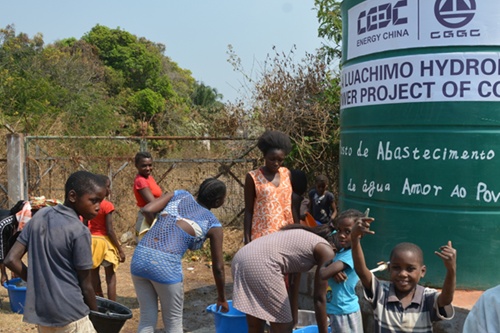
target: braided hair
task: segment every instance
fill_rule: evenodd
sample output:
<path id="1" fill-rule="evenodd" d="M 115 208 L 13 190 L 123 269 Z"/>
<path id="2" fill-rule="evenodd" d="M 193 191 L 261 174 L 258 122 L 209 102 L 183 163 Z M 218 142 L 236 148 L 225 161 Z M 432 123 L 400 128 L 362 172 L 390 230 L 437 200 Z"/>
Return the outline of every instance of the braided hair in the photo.
<path id="1" fill-rule="evenodd" d="M 336 226 L 337 226 L 338 222 L 344 219 L 348 219 L 347 218 L 351 219 L 355 219 L 359 218 L 364 217 L 364 214 L 358 210 L 354 209 L 349 209 L 342 212 L 338 215 L 337 215 L 333 221 L 333 225 Z"/>
<path id="2" fill-rule="evenodd" d="M 273 131 L 267 130 L 258 138 L 257 146 L 261 152 L 265 155 L 271 150 L 275 149 L 283 151 L 287 156 L 292 149 L 291 141 L 288 135 L 282 132 L 278 131 Z"/>
<path id="3" fill-rule="evenodd" d="M 197 201 L 201 204 L 209 209 L 219 207 L 222 203 L 218 204 L 217 201 L 225 198 L 226 192 L 226 185 L 221 181 L 215 178 L 206 178 L 202 183 L 199 188 L 198 192 Z"/>

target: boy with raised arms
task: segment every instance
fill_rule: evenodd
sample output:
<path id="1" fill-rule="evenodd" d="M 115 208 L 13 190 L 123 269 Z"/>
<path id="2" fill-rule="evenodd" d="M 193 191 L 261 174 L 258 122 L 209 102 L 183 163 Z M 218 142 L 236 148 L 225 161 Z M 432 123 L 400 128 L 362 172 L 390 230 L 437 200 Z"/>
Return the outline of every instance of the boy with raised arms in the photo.
<path id="1" fill-rule="evenodd" d="M 357 219 L 351 233 L 351 239 L 352 253 L 355 270 L 364 288 L 364 296 L 372 305 L 374 312 L 375 332 L 384 333 L 417 332 L 422 333 L 433 332 L 433 322 L 441 320 L 450 320 L 454 315 L 454 310 L 451 304 L 454 294 L 456 283 L 456 251 L 452 246 L 451 240 L 445 245 L 440 247 L 440 251 L 434 253 L 442 259 L 447 271 L 441 292 L 418 285 L 419 280 L 426 274 L 426 268 L 424 264 L 422 250 L 417 245 L 410 243 L 401 243 L 396 245 L 391 252 L 389 268 L 391 282 L 378 280 L 366 266 L 361 241 L 362 235 L 375 233 L 369 228 L 374 219 L 370 217 L 362 217 Z"/>

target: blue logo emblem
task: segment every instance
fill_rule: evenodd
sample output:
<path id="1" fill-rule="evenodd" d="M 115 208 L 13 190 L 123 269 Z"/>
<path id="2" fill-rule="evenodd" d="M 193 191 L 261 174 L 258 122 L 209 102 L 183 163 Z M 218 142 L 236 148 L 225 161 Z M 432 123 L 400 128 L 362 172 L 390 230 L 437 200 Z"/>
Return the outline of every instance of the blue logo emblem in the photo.
<path id="1" fill-rule="evenodd" d="M 473 18 L 475 14 L 476 6 L 476 0 L 436 0 L 434 8 L 434 13 L 436 18 L 440 24 L 448 28 L 459 28 L 463 27 L 469 23 Z"/>

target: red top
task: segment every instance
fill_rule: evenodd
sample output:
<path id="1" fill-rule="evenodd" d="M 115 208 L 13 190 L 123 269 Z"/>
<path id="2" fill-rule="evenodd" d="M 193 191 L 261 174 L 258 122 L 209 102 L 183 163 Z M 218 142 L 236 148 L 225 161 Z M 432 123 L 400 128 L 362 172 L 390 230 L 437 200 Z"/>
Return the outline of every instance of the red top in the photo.
<path id="1" fill-rule="evenodd" d="M 136 200 L 137 206 L 141 208 L 145 206 L 147 203 L 139 192 L 139 190 L 146 188 L 150 188 L 152 194 L 153 194 L 154 198 L 158 198 L 162 195 L 162 191 L 152 176 L 145 177 L 139 174 L 137 174 L 135 178 L 134 183 L 133 189 Z"/>
<path id="2" fill-rule="evenodd" d="M 106 215 L 112 213 L 115 209 L 113 204 L 109 200 L 104 199 L 100 205 L 100 209 L 97 216 L 93 219 L 88 222 L 88 226 L 92 235 L 99 235 L 104 236 L 108 235 L 106 227 Z"/>

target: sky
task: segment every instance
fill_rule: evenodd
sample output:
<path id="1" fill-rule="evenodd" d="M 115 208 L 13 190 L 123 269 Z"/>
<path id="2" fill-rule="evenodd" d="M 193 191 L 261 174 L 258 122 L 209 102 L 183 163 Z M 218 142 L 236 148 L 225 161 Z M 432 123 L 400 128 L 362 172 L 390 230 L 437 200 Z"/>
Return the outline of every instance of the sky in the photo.
<path id="1" fill-rule="evenodd" d="M 267 54 L 273 54 L 273 45 L 278 51 L 287 53 L 296 45 L 295 61 L 300 61 L 307 52 L 312 53 L 321 46 L 322 40 L 317 37 L 318 24 L 313 0 L 133 0 L 89 0 L 85 1 L 65 0 L 21 0 L 4 2 L 0 12 L 0 28 L 13 23 L 17 33 L 23 32 L 32 37 L 37 33 L 42 33 L 46 45 L 57 40 L 71 37 L 80 38 L 98 23 L 113 29 L 119 28 L 135 35 L 166 46 L 165 54 L 182 68 L 190 70 L 196 80 L 217 89 L 224 96 L 223 100 L 232 102 L 239 98 L 248 98 L 248 92 L 243 88 L 245 81 L 242 74 L 234 71 L 232 66 L 227 62 L 229 43 L 241 60 L 245 73 L 255 78 L 266 58 Z"/>

